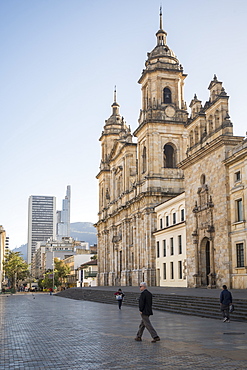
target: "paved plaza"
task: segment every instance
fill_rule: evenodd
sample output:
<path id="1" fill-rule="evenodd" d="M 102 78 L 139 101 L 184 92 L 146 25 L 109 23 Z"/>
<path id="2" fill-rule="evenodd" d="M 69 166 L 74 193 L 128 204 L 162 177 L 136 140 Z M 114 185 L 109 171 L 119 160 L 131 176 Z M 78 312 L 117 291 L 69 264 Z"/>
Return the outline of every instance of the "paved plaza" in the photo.
<path id="1" fill-rule="evenodd" d="M 247 324 L 239 322 L 223 323 L 219 316 L 219 320 L 174 314 L 155 310 L 151 320 L 161 339 L 160 343 L 151 343 L 149 332 L 144 332 L 143 342 L 134 341 L 140 318 L 137 308 L 123 305 L 123 309 L 119 310 L 116 305 L 74 300 L 39 293 L 33 294 L 0 295 L 0 316 L 1 334 L 0 369 L 120 369 L 217 369 L 247 369 Z"/>

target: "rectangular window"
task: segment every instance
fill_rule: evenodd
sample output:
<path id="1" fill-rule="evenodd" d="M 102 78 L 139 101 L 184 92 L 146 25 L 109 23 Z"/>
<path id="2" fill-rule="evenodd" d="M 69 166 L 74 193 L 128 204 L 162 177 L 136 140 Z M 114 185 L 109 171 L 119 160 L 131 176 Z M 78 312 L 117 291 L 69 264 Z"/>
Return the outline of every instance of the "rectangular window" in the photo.
<path id="1" fill-rule="evenodd" d="M 182 261 L 178 261 L 178 278 L 181 279 L 182 279 Z"/>
<path id="2" fill-rule="evenodd" d="M 185 210 L 183 209 L 181 209 L 181 221 L 184 221 L 185 219 Z"/>
<path id="3" fill-rule="evenodd" d="M 176 213 L 173 213 L 173 224 L 176 224 Z"/>
<path id="4" fill-rule="evenodd" d="M 160 256 L 159 243 L 159 241 L 157 241 L 157 258 L 161 257 Z"/>
<path id="5" fill-rule="evenodd" d="M 163 221 L 161 217 L 160 222 L 160 229 L 164 228 L 163 227 L 163 222 L 161 221 Z"/>
<path id="6" fill-rule="evenodd" d="M 238 243 L 237 245 L 236 243 L 237 261 L 237 267 L 244 267 L 244 247 L 243 243 Z"/>
<path id="7" fill-rule="evenodd" d="M 166 280 L 166 263 L 163 263 L 163 279 Z"/>
<path id="8" fill-rule="evenodd" d="M 239 171 L 238 170 L 235 174 L 235 182 L 242 180 L 241 179 L 241 172 Z"/>
<path id="9" fill-rule="evenodd" d="M 169 216 L 166 216 L 166 227 L 170 226 L 169 225 Z"/>
<path id="10" fill-rule="evenodd" d="M 170 238 L 170 247 L 171 255 L 174 255 L 174 247 L 173 238 Z"/>
<path id="11" fill-rule="evenodd" d="M 174 269 L 173 262 L 170 262 L 170 273 L 171 279 L 174 279 Z"/>
<path id="12" fill-rule="evenodd" d="M 166 240 L 163 240 L 163 257 L 166 257 Z"/>
<path id="13" fill-rule="evenodd" d="M 178 235 L 178 253 L 181 254 L 182 254 L 182 236 L 180 235 Z"/>
<path id="14" fill-rule="evenodd" d="M 236 199 L 236 214 L 237 220 L 236 220 L 237 222 L 242 221 L 243 221 L 243 208 L 242 199 L 238 199 L 237 201 Z"/>

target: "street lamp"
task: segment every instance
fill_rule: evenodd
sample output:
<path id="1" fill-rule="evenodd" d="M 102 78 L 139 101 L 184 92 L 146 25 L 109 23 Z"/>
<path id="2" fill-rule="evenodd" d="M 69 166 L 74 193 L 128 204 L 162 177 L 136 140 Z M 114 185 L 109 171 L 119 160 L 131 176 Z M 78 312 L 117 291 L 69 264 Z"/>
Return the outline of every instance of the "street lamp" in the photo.
<path id="1" fill-rule="evenodd" d="M 53 293 L 54 291 L 54 247 L 53 249 L 53 255 L 52 260 L 53 258 L 53 265 L 52 263 L 53 267 Z"/>

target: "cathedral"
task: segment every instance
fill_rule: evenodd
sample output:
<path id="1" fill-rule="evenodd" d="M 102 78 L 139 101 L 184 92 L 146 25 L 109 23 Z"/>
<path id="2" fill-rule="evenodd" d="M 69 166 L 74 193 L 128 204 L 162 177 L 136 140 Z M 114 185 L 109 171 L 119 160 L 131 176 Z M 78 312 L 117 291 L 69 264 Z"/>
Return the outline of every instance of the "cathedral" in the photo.
<path id="1" fill-rule="evenodd" d="M 156 272 L 156 250 L 154 234 L 161 225 L 157 225 L 156 206 L 184 193 L 186 220 L 186 270 L 188 287 L 219 287 L 224 283 L 234 288 L 247 288 L 247 254 L 246 250 L 247 236 L 246 226 L 247 198 L 247 141 L 242 137 L 233 136 L 233 128 L 228 111 L 228 96 L 222 84 L 215 75 L 209 85 L 209 99 L 204 105 L 195 95 L 190 104 L 190 114 L 184 100 L 183 92 L 186 75 L 180 62 L 167 44 L 167 34 L 162 27 L 162 14 L 160 14 L 160 27 L 156 34 L 157 42 L 153 50 L 147 54 L 147 59 L 139 81 L 142 95 L 142 105 L 137 127 L 133 133 L 120 114 L 120 109 L 115 92 L 111 116 L 106 120 L 100 137 L 101 147 L 101 156 L 100 169 L 97 177 L 99 184 L 99 209 L 97 226 L 98 240 L 98 284 L 103 286 L 137 286 L 142 281 L 146 281 L 149 286 L 157 285 Z M 133 136 L 137 139 L 133 143 Z"/>

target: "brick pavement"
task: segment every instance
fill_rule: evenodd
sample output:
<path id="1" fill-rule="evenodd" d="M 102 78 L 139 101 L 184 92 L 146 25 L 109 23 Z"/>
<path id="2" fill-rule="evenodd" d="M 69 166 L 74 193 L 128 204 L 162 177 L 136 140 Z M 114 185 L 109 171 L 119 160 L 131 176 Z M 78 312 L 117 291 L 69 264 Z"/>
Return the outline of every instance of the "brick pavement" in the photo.
<path id="1" fill-rule="evenodd" d="M 1 334 L 0 369 L 103 369 L 135 369 L 139 370 L 154 369 L 247 369 L 247 323 L 234 322 L 227 324 L 217 320 L 179 315 L 165 312 L 155 311 L 151 320 L 161 338 L 160 342 L 152 343 L 149 334 L 145 331 L 142 343 L 134 340 L 140 318 L 136 308 L 124 305 L 122 310 L 118 310 L 117 306 L 93 302 L 72 300 L 40 293 L 33 295 L 29 293 L 9 296 L 0 296 L 0 320 Z"/>

